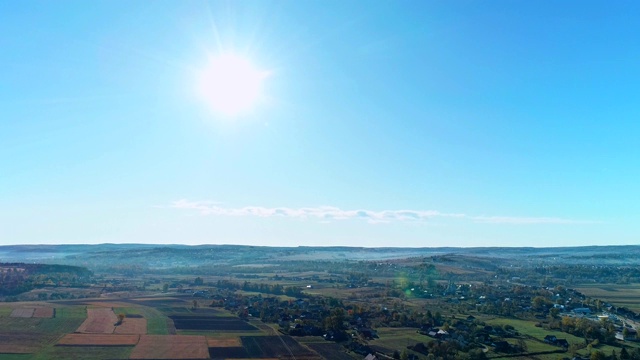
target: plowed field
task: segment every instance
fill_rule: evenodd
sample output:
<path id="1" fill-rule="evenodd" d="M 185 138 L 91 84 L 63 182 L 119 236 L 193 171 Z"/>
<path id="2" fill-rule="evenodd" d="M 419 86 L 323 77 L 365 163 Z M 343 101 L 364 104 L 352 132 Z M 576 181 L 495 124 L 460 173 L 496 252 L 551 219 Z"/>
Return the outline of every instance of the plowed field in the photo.
<path id="1" fill-rule="evenodd" d="M 130 359 L 209 359 L 209 351 L 206 338 L 202 336 L 172 335 L 142 335 L 138 343 L 130 355 Z"/>
<path id="2" fill-rule="evenodd" d="M 117 322 L 117 318 L 112 309 L 108 308 L 99 308 L 95 309 L 87 309 L 87 318 L 76 331 L 80 333 L 98 333 L 109 334 L 113 333 L 115 328 L 114 324 Z"/>
<path id="3" fill-rule="evenodd" d="M 68 346 L 129 346 L 136 345 L 139 339 L 139 335 L 135 335 L 93 334 L 67 334 L 59 341 L 57 345 Z"/>

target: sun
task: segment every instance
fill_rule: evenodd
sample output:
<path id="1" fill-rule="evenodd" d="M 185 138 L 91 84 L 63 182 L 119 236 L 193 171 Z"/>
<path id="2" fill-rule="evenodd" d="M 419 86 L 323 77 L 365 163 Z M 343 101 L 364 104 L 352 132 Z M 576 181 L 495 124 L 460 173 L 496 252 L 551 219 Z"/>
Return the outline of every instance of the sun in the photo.
<path id="1" fill-rule="evenodd" d="M 199 86 L 200 94 L 206 103 L 215 111 L 224 115 L 232 117 L 245 113 L 252 109 L 262 95 L 263 83 L 269 72 L 257 70 L 248 59 L 233 53 L 227 53 L 211 58 L 207 66 L 199 75 Z"/>

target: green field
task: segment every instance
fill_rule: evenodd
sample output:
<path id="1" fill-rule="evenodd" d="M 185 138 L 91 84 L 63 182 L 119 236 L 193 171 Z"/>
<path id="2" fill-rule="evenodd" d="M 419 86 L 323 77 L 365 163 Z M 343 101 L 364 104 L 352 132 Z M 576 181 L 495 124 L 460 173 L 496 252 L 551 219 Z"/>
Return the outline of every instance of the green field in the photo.
<path id="1" fill-rule="evenodd" d="M 131 314 L 143 316 L 147 321 L 147 334 L 154 335 L 167 335 L 171 333 L 170 328 L 171 320 L 165 315 L 157 309 L 145 306 L 133 306 L 131 307 L 114 308 L 114 312 L 117 314 L 123 313 L 126 315 L 131 315 Z"/>
<path id="2" fill-rule="evenodd" d="M 378 328 L 377 331 L 379 338 L 371 341 L 369 341 L 369 345 L 373 345 L 382 346 L 391 350 L 396 350 L 401 351 L 409 346 L 413 346 L 417 343 L 427 343 L 433 340 L 433 339 L 425 335 L 419 334 L 415 328 Z M 411 351 L 413 354 L 425 356 Z"/>
<path id="3" fill-rule="evenodd" d="M 486 320 L 487 325 L 511 325 L 522 335 L 529 336 L 542 342 L 546 335 L 554 335 L 558 338 L 564 338 L 571 344 L 584 344 L 584 339 L 564 332 L 553 330 L 548 330 L 541 327 L 536 327 L 534 321 L 502 318 L 498 318 L 494 319 Z"/>

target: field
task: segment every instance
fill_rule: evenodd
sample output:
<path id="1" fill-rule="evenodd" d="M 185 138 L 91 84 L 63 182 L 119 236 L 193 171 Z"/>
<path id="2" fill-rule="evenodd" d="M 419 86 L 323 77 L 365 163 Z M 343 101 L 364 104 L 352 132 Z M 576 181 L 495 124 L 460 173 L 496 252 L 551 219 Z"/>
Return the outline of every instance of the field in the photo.
<path id="1" fill-rule="evenodd" d="M 33 318 L 52 318 L 54 315 L 54 308 L 50 307 L 30 307 L 26 308 L 17 308 L 12 311 L 10 317 Z"/>
<path id="2" fill-rule="evenodd" d="M 295 354 L 295 358 L 319 358 L 316 354 L 301 345 L 290 336 L 242 336 L 241 339 L 243 347 L 247 352 L 250 358 L 288 358 Z"/>
<path id="3" fill-rule="evenodd" d="M 135 335 L 91 334 L 66 334 L 58 343 L 59 346 L 129 346 L 136 345 L 139 339 L 139 335 Z"/>
<path id="4" fill-rule="evenodd" d="M 147 324 L 147 334 L 152 335 L 162 335 L 177 334 L 172 320 L 170 319 L 157 309 L 146 306 L 130 306 L 132 304 L 126 304 L 129 306 L 123 307 L 114 308 L 114 312 L 118 314 L 123 313 L 129 318 L 132 315 L 146 318 Z"/>
<path id="5" fill-rule="evenodd" d="M 87 309 L 87 318 L 76 331 L 80 333 L 97 333 L 110 334 L 114 332 L 115 328 L 115 324 L 118 320 L 112 309 L 108 308 L 99 308 L 91 309 Z"/>
<path id="6" fill-rule="evenodd" d="M 237 318 L 213 317 L 206 317 L 187 315 L 171 315 L 170 317 L 173 321 L 177 330 L 204 330 L 227 331 L 243 331 L 258 330 L 257 328 L 250 324 Z"/>
<path id="7" fill-rule="evenodd" d="M 499 318 L 486 320 L 486 323 L 490 325 L 512 325 L 520 334 L 542 341 L 546 335 L 554 335 L 558 338 L 566 339 L 571 344 L 584 344 L 584 339 L 570 334 L 558 331 L 544 329 L 540 327 L 536 327 L 534 322 L 530 321 L 513 319 Z M 553 348 L 557 350 L 557 347 Z"/>
<path id="8" fill-rule="evenodd" d="M 133 347 L 131 346 L 54 346 L 44 350 L 43 352 L 39 352 L 36 356 L 28 358 L 31 360 L 39 360 L 62 359 L 85 360 L 108 359 L 128 359 Z"/>
<path id="9" fill-rule="evenodd" d="M 138 343 L 131 353 L 130 358 L 133 359 L 205 359 L 209 358 L 209 351 L 206 338 L 202 336 L 166 335 L 142 335 Z"/>
<path id="10" fill-rule="evenodd" d="M 241 347 L 209 347 L 209 354 L 212 359 L 218 360 L 227 359 L 240 359 L 249 358 L 249 355 L 245 348 L 240 346 Z"/>
<path id="11" fill-rule="evenodd" d="M 13 313 L 13 309 L 8 307 L 2 307 L 0 318 L 0 354 L 15 353 L 39 353 L 48 347 L 52 347 L 62 335 L 72 332 L 82 323 L 86 315 L 84 308 L 60 307 L 56 309 L 55 317 L 51 318 L 21 317 L 15 317 L 7 316 Z"/>
<path id="12" fill-rule="evenodd" d="M 36 307 L 34 312 L 33 317 L 38 318 L 52 318 L 54 315 L 54 308 L 50 307 L 38 307 L 37 309 Z"/>
<path id="13" fill-rule="evenodd" d="M 332 343 L 311 343 L 306 345 L 326 359 L 337 360 L 353 360 L 354 358 L 349 355 L 344 351 L 344 347 L 338 344 Z"/>
<path id="14" fill-rule="evenodd" d="M 121 324 L 115 327 L 114 334 L 138 334 L 142 335 L 147 333 L 147 320 L 143 318 L 125 318 Z"/>
<path id="15" fill-rule="evenodd" d="M 18 318 L 29 318 L 33 317 L 35 310 L 34 308 L 17 308 L 16 310 L 15 308 L 11 314 L 11 317 Z"/>
<path id="16" fill-rule="evenodd" d="M 207 338 L 207 341 L 208 347 L 241 347 L 242 345 L 240 338 L 234 337 L 232 338 Z"/>
<path id="17" fill-rule="evenodd" d="M 608 285 L 604 284 L 589 284 L 576 286 L 576 289 L 587 296 L 599 299 L 606 302 L 609 302 L 617 306 L 624 307 L 636 312 L 640 312 L 640 284 L 628 284 L 630 285 L 612 284 Z"/>

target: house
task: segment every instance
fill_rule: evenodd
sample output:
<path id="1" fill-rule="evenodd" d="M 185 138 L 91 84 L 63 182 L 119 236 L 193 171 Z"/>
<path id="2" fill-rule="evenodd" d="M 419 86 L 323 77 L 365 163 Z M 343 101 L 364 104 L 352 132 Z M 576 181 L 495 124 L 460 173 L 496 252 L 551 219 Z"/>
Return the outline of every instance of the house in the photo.
<path id="1" fill-rule="evenodd" d="M 378 360 L 378 359 L 375 355 L 369 354 L 363 359 L 366 360 Z"/>
<path id="2" fill-rule="evenodd" d="M 575 314 L 586 315 L 590 315 L 591 313 L 591 309 L 587 308 L 576 308 L 572 310 Z"/>
<path id="3" fill-rule="evenodd" d="M 557 341 L 557 337 L 554 335 L 546 335 L 543 341 L 546 343 L 553 344 Z"/>
<path id="4" fill-rule="evenodd" d="M 359 329 L 358 330 L 358 334 L 362 336 L 363 338 L 368 339 L 373 339 L 378 337 L 377 332 L 374 330 L 367 328 L 361 328 Z"/>

